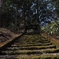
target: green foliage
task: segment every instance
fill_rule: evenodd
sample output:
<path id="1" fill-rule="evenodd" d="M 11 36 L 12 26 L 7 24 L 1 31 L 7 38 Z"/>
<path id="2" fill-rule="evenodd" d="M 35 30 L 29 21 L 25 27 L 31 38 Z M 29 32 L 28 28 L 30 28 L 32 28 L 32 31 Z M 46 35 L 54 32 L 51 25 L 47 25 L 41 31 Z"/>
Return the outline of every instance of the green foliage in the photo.
<path id="1" fill-rule="evenodd" d="M 59 17 L 58 13 L 59 15 L 59 0 L 52 0 L 52 3 L 53 1 L 56 9 L 56 12 Z"/>
<path id="2" fill-rule="evenodd" d="M 53 17 L 52 17 L 53 15 L 52 14 L 54 13 L 52 11 L 51 9 L 53 9 L 53 5 L 52 2 L 49 0 L 49 1 L 41 0 L 39 1 L 39 0 L 3 0 L 2 6 L 1 6 L 1 18 L 0 21 L 2 25 L 0 25 L 1 27 L 11 27 L 12 24 L 13 24 L 13 27 L 16 32 L 17 28 L 19 29 L 21 27 L 21 24 L 23 22 L 23 24 L 25 24 L 25 25 L 29 25 L 29 24 L 39 24 L 39 31 L 40 31 L 40 25 L 41 25 L 41 22 L 44 22 L 44 23 L 51 23 L 51 21 L 48 20 L 48 19 L 53 19 Z M 49 7 L 48 4 L 51 4 L 51 6 Z M 47 8 L 47 6 L 50 8 Z M 25 27 L 24 25 L 23 27 Z M 19 28 L 18 27 L 19 27 Z"/>
<path id="3" fill-rule="evenodd" d="M 51 22 L 53 23 L 46 25 L 48 26 L 46 26 L 41 29 L 47 33 L 52 34 L 58 34 L 59 30 L 58 20 L 54 22 Z"/>

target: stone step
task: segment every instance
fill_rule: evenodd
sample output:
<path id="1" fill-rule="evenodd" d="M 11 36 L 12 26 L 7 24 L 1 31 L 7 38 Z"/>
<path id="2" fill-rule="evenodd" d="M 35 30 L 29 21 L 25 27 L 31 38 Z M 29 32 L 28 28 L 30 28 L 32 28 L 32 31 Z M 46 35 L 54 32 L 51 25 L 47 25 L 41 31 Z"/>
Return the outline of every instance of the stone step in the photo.
<path id="1" fill-rule="evenodd" d="M 31 54 L 44 54 L 49 53 L 47 54 L 54 53 L 59 53 L 59 49 L 45 49 L 41 50 L 11 50 L 13 51 L 9 50 L 7 50 L 0 52 L 3 54 L 10 54 L 15 55 L 26 54 L 30 55 Z"/>
<path id="2" fill-rule="evenodd" d="M 41 52 L 46 53 L 59 53 L 59 49 L 46 49 L 44 50 L 45 49 L 41 50 Z"/>
<path id="3" fill-rule="evenodd" d="M 38 55 L 0 55 L 0 59 L 59 59 L 59 53 L 50 53 L 52 54 L 48 54 Z"/>
<path id="4" fill-rule="evenodd" d="M 16 57 L 19 55 L 0 55 L 0 59 L 20 59 Z"/>
<path id="5" fill-rule="evenodd" d="M 6 55 L 4 54 L 12 55 L 19 55 L 26 54 L 30 55 L 35 54 L 40 54 L 38 55 L 45 53 L 45 54 L 48 53 L 48 54 L 51 53 L 59 53 L 59 49 L 48 49 L 46 50 L 14 50 L 16 51 L 12 50 L 14 51 L 8 50 L 3 51 L 0 53 Z"/>
<path id="6" fill-rule="evenodd" d="M 59 53 L 56 54 L 56 53 L 52 54 L 45 54 L 38 56 L 40 55 L 29 55 L 31 56 L 27 55 L 20 55 L 16 58 L 23 59 L 59 59 Z"/>
<path id="7" fill-rule="evenodd" d="M 7 55 L 5 54 L 10 55 L 19 55 L 26 54 L 30 55 L 35 54 L 40 54 L 38 55 L 42 54 L 42 52 L 35 50 L 26 50 L 28 51 L 24 50 L 18 50 L 14 51 L 8 50 L 3 51 L 0 53 L 3 55 Z"/>
<path id="8" fill-rule="evenodd" d="M 23 40 L 25 41 L 16 41 L 16 42 L 21 43 L 49 43 L 51 41 L 45 41 L 41 40 L 35 41 L 27 41 Z M 15 43 L 15 42 L 14 42 L 14 43 Z"/>
<path id="9" fill-rule="evenodd" d="M 13 46 L 6 48 L 8 49 L 13 50 L 17 49 L 15 50 L 33 50 L 38 49 L 36 50 L 43 49 L 47 49 L 52 48 L 56 48 L 56 46 L 54 45 L 50 45 L 48 46 L 35 46 L 23 47 L 11 47 Z"/>
<path id="10" fill-rule="evenodd" d="M 23 45 L 19 44 L 14 44 L 10 46 L 14 47 L 25 47 L 36 46 L 49 46 L 54 44 L 50 43 L 44 44 L 40 43 L 42 44 L 21 44 Z"/>
<path id="11" fill-rule="evenodd" d="M 24 40 L 28 42 L 30 41 L 30 40 L 35 42 L 36 41 L 51 41 L 47 39 L 41 40 L 43 39 L 35 39 L 37 40 L 33 39 L 28 40 L 27 38 L 25 39 L 26 38 L 23 39 L 19 38 L 22 40 L 19 40 L 19 39 L 14 42 L 22 42 Z"/>
<path id="12" fill-rule="evenodd" d="M 21 42 L 23 43 L 18 42 L 14 42 L 13 44 L 20 45 L 25 44 L 23 45 L 28 44 L 26 45 L 31 44 L 32 46 L 32 44 L 36 45 L 34 44 L 54 44 L 51 42 L 45 42 L 47 43 L 37 42 L 38 43 L 34 42 L 30 42 L 32 43 L 26 42 Z"/>
<path id="13" fill-rule="evenodd" d="M 20 44 L 14 44 L 10 46 L 14 47 L 24 47 L 35 46 L 48 46 L 53 44 L 48 43 L 50 44 L 28 44 L 24 45 L 26 44 L 18 45 Z"/>

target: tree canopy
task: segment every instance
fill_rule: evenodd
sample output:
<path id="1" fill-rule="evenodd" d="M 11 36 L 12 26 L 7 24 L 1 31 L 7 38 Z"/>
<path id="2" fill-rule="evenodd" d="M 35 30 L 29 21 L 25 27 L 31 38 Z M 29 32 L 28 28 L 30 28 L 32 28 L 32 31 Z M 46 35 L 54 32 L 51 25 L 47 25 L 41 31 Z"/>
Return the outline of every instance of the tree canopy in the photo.
<path id="1" fill-rule="evenodd" d="M 59 1 L 57 1 L 51 0 L 53 1 L 49 0 L 3 0 L 1 6 L 1 17 L 0 22 L 1 22 L 0 26 L 2 27 L 3 26 L 7 27 L 10 26 L 16 27 L 17 28 L 22 26 L 20 26 L 22 22 L 23 22 L 23 23 L 28 25 L 32 23 L 33 24 L 37 23 L 41 26 L 43 26 L 47 24 L 49 24 L 58 18 L 55 11 L 58 10 L 58 6 L 57 6 Z M 54 4 L 55 4 L 55 5 L 54 6 Z M 4 25 L 1 25 L 2 24 Z"/>

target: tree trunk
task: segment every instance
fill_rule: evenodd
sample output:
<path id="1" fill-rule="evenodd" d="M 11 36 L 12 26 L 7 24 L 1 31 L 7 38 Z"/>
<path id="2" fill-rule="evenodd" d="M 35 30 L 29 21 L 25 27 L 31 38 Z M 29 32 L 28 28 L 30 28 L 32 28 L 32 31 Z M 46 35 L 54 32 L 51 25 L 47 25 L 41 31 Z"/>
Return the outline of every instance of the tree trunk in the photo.
<path id="1" fill-rule="evenodd" d="M 37 3 L 36 9 L 37 7 L 37 20 L 39 27 L 38 29 L 39 31 L 38 30 L 39 34 L 41 29 L 40 26 L 39 14 L 39 2 L 41 1 L 37 0 L 36 5 Z"/>

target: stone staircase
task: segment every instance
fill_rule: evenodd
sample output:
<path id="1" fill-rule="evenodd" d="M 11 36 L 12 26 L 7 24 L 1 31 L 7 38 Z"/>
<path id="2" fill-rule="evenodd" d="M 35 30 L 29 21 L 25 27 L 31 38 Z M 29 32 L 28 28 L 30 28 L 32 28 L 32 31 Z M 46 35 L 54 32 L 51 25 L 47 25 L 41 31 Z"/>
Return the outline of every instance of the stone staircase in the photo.
<path id="1" fill-rule="evenodd" d="M 50 59 L 54 58 L 59 59 L 58 55 L 59 57 L 59 49 L 57 48 L 56 47 L 53 43 L 54 42 L 52 42 L 48 39 L 41 37 L 39 36 L 41 35 L 25 35 L 20 38 L 14 41 L 12 45 L 5 48 L 7 49 L 0 51 L 0 59 L 41 59 L 39 58 L 44 59 L 46 59 L 44 58 L 49 59 L 50 57 Z M 44 57 L 43 58 L 43 56 L 44 56 Z M 57 57 L 56 58 L 56 56 L 57 56 Z"/>

